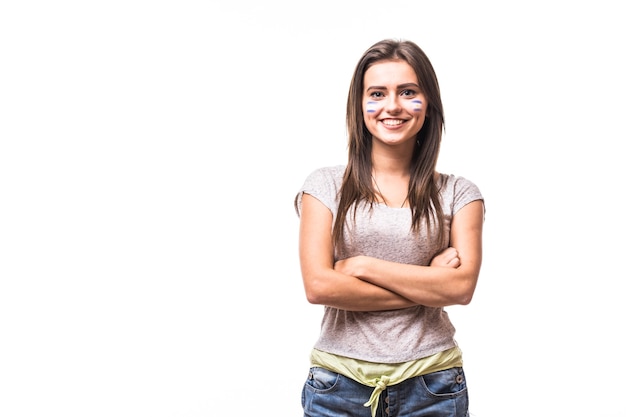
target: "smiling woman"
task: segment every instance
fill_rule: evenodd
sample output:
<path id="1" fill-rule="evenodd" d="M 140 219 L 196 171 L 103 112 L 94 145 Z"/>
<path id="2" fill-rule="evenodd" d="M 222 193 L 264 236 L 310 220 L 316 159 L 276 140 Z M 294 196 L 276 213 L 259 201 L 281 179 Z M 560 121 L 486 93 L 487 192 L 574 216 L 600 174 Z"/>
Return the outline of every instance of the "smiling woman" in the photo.
<path id="1" fill-rule="evenodd" d="M 424 123 L 427 106 L 427 100 L 420 88 L 415 72 L 407 62 L 399 60 L 385 61 L 373 65 L 365 72 L 364 81 L 364 87 L 365 93 L 363 99 L 366 110 L 364 114 L 366 128 L 374 136 L 373 146 L 402 146 L 406 142 L 414 139 Z M 409 144 L 409 148 L 414 145 Z M 375 107 L 370 104 L 374 103 Z"/>
<path id="2" fill-rule="evenodd" d="M 379 405 L 383 407 L 386 415 L 468 416 L 468 396 L 461 352 L 454 338 L 455 330 L 443 307 L 470 303 L 475 289 L 482 261 L 483 198 L 476 184 L 462 177 L 436 172 L 444 119 L 437 78 L 428 58 L 417 45 L 409 41 L 382 40 L 366 51 L 355 68 L 348 95 L 347 117 L 349 155 L 347 165 L 319 168 L 308 176 L 294 200 L 300 219 L 299 256 L 306 297 L 310 303 L 324 306 L 321 331 L 311 353 L 310 372 L 304 384 L 302 403 L 305 417 L 314 417 L 332 414 L 360 417 L 376 416 Z"/>

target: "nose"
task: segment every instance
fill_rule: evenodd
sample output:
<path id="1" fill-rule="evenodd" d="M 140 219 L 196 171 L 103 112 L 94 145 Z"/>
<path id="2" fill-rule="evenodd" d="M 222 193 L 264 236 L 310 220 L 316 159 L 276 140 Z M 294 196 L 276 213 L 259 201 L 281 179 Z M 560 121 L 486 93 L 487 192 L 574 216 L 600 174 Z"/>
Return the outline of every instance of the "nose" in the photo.
<path id="1" fill-rule="evenodd" d="M 396 95 L 392 94 L 390 95 L 389 95 L 388 99 L 385 105 L 385 108 L 388 113 L 393 114 L 397 113 L 401 111 L 401 107 L 399 99 L 400 98 Z"/>

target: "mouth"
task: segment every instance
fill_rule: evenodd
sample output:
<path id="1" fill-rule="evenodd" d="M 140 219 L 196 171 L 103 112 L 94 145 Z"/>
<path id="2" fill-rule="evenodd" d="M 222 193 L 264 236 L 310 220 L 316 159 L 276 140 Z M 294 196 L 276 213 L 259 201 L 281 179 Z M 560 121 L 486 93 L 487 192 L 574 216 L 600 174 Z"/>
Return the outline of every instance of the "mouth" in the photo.
<path id="1" fill-rule="evenodd" d="M 381 122 L 382 124 L 386 126 L 393 127 L 398 126 L 406 122 L 404 121 L 406 120 L 398 119 L 383 119 Z"/>

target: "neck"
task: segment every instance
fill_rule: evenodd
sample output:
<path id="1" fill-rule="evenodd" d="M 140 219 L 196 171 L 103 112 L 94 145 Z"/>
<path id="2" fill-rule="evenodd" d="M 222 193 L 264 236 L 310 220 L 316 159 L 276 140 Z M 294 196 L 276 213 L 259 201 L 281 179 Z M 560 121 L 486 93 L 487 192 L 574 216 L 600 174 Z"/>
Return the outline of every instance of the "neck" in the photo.
<path id="1" fill-rule="evenodd" d="M 408 192 L 410 177 L 408 170 L 399 170 L 394 167 L 381 171 L 378 168 L 372 167 L 372 183 L 379 201 L 390 207 L 397 207 L 401 208 L 405 206 L 408 200 Z"/>
<path id="2" fill-rule="evenodd" d="M 382 175 L 405 176 L 403 175 L 409 175 L 412 155 L 412 150 L 405 149 L 404 146 L 400 153 L 396 150 L 390 150 L 389 147 L 384 148 L 378 147 L 378 149 L 372 149 L 372 170 Z"/>

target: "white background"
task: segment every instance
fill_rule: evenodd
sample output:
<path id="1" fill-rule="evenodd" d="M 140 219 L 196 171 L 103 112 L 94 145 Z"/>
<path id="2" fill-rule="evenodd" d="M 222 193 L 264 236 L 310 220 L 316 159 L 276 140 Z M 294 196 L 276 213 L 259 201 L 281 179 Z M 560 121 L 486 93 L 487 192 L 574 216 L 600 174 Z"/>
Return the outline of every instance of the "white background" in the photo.
<path id="1" fill-rule="evenodd" d="M 345 103 L 352 70 L 365 48 L 385 37 L 412 39 L 425 49 L 439 76 L 447 121 L 439 169 L 476 181 L 486 198 L 483 270 L 471 305 L 449 308 L 464 355 L 473 417 L 625 416 L 622 285 L 624 280 L 623 151 L 625 105 L 624 22 L 619 1 L 434 2 L 430 1 L 149 1 L 4 1 L 0 8 L 0 413 L 4 417 L 61 415 L 95 417 L 300 416 L 300 391 L 307 373 L 309 351 L 317 335 L 322 307 L 308 305 L 304 297 L 297 258 L 297 219 L 292 200 L 307 174 L 316 167 L 346 162 Z"/>

